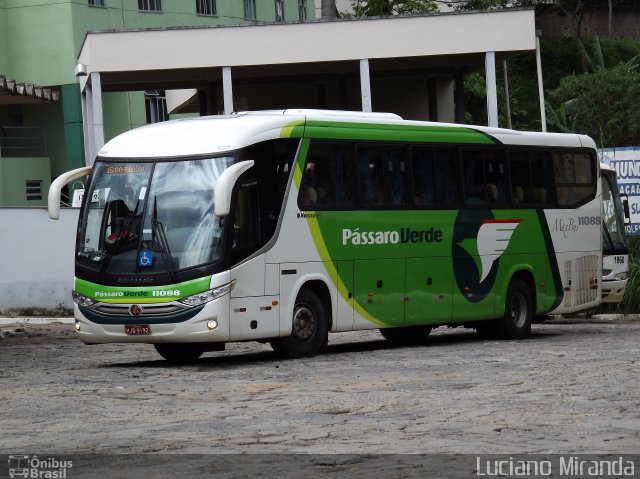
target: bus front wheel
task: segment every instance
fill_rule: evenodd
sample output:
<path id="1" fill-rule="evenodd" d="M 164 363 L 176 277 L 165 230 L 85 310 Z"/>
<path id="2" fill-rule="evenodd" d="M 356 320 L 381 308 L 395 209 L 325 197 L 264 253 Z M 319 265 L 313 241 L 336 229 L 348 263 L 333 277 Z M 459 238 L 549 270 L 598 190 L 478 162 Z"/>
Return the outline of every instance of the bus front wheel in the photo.
<path id="1" fill-rule="evenodd" d="M 204 353 L 204 349 L 201 345 L 184 343 L 185 344 L 168 344 L 162 343 L 160 344 L 153 344 L 156 350 L 165 360 L 175 363 L 188 363 L 196 360 Z"/>
<path id="2" fill-rule="evenodd" d="M 296 299 L 293 311 L 292 326 L 292 333 L 289 337 L 273 339 L 270 343 L 275 352 L 283 356 L 294 358 L 311 357 L 317 354 L 326 348 L 328 340 L 328 324 L 325 309 L 321 300 L 312 290 L 304 288 L 300 291 Z"/>
<path id="3" fill-rule="evenodd" d="M 507 291 L 505 306 L 505 313 L 500 325 L 500 331 L 505 339 L 524 339 L 530 335 L 533 316 L 533 302 L 530 289 L 524 281 L 518 278 L 514 278 L 511 282 Z"/>

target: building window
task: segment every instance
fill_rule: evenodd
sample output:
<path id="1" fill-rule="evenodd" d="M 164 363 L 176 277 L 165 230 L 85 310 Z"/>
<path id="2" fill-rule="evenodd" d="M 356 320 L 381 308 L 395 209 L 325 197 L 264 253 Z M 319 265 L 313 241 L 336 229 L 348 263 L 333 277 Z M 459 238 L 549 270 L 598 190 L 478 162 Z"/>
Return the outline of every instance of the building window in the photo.
<path id="1" fill-rule="evenodd" d="M 37 201 L 42 200 L 42 180 L 26 180 L 26 197 L 27 201 Z"/>
<path id="2" fill-rule="evenodd" d="M 202 15 L 213 16 L 217 15 L 216 4 L 216 0 L 196 0 L 196 10 L 198 15 Z"/>
<path id="3" fill-rule="evenodd" d="M 256 4 L 255 0 L 244 0 L 244 13 L 245 19 L 254 20 L 257 18 L 256 15 Z"/>
<path id="4" fill-rule="evenodd" d="M 88 0 L 88 5 L 93 6 L 99 6 L 104 7 L 104 0 Z"/>
<path id="5" fill-rule="evenodd" d="M 307 5 L 306 0 L 298 0 L 298 8 L 299 20 L 302 21 L 306 21 L 307 19 Z"/>
<path id="6" fill-rule="evenodd" d="M 284 22 L 284 1 L 282 0 L 275 0 L 275 21 L 278 22 Z"/>
<path id="7" fill-rule="evenodd" d="M 161 0 L 138 0 L 138 7 L 139 11 L 154 12 L 161 12 L 162 10 L 161 4 Z"/>
<path id="8" fill-rule="evenodd" d="M 165 93 L 164 91 L 145 91 L 145 106 L 147 123 L 155 123 L 165 121 L 169 119 L 167 108 Z"/>

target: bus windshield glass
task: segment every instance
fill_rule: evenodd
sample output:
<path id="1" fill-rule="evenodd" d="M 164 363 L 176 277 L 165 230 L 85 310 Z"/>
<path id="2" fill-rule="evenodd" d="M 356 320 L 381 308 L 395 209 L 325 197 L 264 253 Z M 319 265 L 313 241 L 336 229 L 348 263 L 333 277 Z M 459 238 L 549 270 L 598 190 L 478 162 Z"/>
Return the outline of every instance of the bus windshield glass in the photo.
<path id="1" fill-rule="evenodd" d="M 603 250 L 607 251 L 624 250 L 627 248 L 625 235 L 623 206 L 620 197 L 614 172 L 602 170 L 602 207 L 603 229 Z"/>
<path id="2" fill-rule="evenodd" d="M 76 256 L 79 265 L 102 273 L 119 274 L 147 274 L 170 273 L 217 261 L 222 255 L 222 221 L 214 215 L 213 188 L 220 174 L 236 160 L 232 155 L 198 160 L 151 162 L 96 162 L 80 224 Z"/>

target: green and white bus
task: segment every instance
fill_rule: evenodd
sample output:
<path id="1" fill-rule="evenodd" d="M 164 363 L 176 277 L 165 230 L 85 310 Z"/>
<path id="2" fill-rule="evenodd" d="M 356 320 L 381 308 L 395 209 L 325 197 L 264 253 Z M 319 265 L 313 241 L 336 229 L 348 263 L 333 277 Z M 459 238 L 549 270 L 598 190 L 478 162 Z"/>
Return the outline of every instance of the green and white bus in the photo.
<path id="1" fill-rule="evenodd" d="M 50 217 L 58 217 L 61 186 L 90 173 L 78 224 L 73 294 L 77 333 L 84 343 L 134 342 L 151 343 L 168 360 L 191 360 L 233 341 L 269 341 L 277 352 L 292 357 L 312 356 L 325 349 L 329 332 L 377 329 L 389 340 L 421 340 L 436 326 L 464 326 L 510 338 L 527 338 L 533 317 L 579 311 L 600 304 L 602 256 L 600 172 L 594 142 L 587 136 L 520 132 L 501 129 L 409 121 L 392 114 L 309 110 L 289 110 L 247 113 L 164 122 L 125 132 L 102 147 L 93 166 L 66 173 L 53 182 L 49 198 Z"/>

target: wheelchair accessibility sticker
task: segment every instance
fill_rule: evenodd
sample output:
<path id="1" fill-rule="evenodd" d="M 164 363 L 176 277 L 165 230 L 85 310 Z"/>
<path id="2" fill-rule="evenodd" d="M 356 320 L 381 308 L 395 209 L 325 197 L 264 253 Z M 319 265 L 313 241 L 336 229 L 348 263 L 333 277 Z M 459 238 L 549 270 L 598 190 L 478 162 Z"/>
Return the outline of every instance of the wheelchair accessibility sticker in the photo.
<path id="1" fill-rule="evenodd" d="M 153 251 L 149 250 L 142 250 L 139 252 L 138 265 L 141 267 L 149 267 L 153 265 Z"/>

